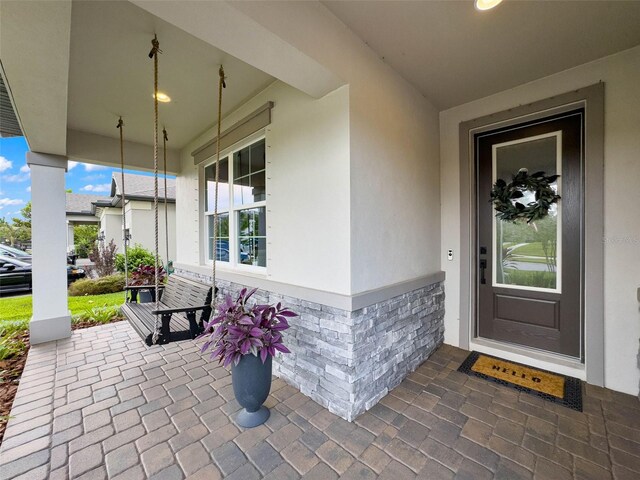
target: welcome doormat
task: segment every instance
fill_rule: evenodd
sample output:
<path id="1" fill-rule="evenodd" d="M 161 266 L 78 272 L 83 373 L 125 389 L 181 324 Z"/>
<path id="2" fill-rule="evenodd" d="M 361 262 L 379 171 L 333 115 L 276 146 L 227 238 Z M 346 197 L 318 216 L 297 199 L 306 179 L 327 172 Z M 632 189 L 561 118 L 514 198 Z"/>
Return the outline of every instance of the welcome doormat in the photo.
<path id="1" fill-rule="evenodd" d="M 582 412 L 582 394 L 581 383 L 579 379 L 538 369 L 477 352 L 473 350 L 458 369 L 458 371 L 522 391 L 565 406 L 572 409 Z"/>

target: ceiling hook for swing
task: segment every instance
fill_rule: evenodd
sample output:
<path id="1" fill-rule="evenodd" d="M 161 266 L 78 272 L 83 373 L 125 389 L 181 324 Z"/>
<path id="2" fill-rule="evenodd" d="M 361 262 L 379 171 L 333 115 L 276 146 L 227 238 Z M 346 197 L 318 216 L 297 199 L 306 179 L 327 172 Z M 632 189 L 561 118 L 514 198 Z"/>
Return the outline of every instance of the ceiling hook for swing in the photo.
<path id="1" fill-rule="evenodd" d="M 163 127 L 163 137 L 165 142 L 168 142 L 168 137 L 167 133 L 166 128 Z"/>
<path id="2" fill-rule="evenodd" d="M 120 115 L 119 120 L 117 126 L 118 129 L 121 129 L 124 125 L 124 123 L 121 116 Z"/>
<path id="3" fill-rule="evenodd" d="M 162 53 L 162 49 L 161 51 L 159 47 L 159 42 L 155 33 L 154 37 L 151 41 L 152 45 L 152 48 L 149 54 L 149 58 L 153 58 L 156 53 Z"/>
<path id="4" fill-rule="evenodd" d="M 222 83 L 222 87 L 225 88 L 226 88 L 225 75 L 224 70 L 222 64 L 219 68 L 219 75 Z"/>

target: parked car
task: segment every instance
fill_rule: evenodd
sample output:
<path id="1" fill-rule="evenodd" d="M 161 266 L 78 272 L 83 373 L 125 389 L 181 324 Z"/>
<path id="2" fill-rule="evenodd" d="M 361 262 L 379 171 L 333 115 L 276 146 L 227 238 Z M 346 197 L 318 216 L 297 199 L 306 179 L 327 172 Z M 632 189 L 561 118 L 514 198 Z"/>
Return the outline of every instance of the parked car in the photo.
<path id="1" fill-rule="evenodd" d="M 32 264 L 10 257 L 0 256 L 0 293 L 12 292 L 25 290 L 28 291 L 32 289 Z"/>
<path id="2" fill-rule="evenodd" d="M 220 261 L 229 262 L 230 258 L 229 242 L 225 240 L 218 240 L 217 243 L 216 254 L 216 258 Z M 240 263 L 249 263 L 250 258 L 249 254 L 241 250 L 239 251 L 240 258 Z"/>
<path id="3" fill-rule="evenodd" d="M 27 252 L 4 244 L 0 244 L 0 255 L 11 258 L 15 258 L 22 261 L 26 262 L 31 263 L 32 258 L 31 254 Z"/>
<path id="4" fill-rule="evenodd" d="M 68 284 L 70 284 L 79 279 L 85 278 L 86 274 L 85 270 L 74 265 L 67 265 L 67 274 Z"/>
<path id="5" fill-rule="evenodd" d="M 32 264 L 15 258 L 0 255 L 0 293 L 4 293 L 20 291 L 29 291 L 32 287 Z M 68 284 L 86 276 L 84 269 L 78 268 L 72 265 L 67 265 L 67 280 Z"/>
<path id="6" fill-rule="evenodd" d="M 4 244 L 0 244 L 0 255 L 12 258 L 16 258 L 23 261 L 30 263 L 32 262 L 32 255 L 25 251 Z M 67 264 L 75 265 L 77 257 L 74 253 L 70 255 L 67 255 Z"/>

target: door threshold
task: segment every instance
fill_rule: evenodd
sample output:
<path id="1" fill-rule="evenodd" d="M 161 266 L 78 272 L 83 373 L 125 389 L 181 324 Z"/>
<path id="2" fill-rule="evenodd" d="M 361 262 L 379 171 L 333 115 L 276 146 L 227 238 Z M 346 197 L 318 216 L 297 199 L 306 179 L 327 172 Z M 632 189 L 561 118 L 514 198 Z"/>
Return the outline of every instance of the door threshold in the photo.
<path id="1" fill-rule="evenodd" d="M 586 380 L 586 371 L 584 363 L 577 359 L 557 354 L 532 349 L 482 338 L 470 339 L 470 350 L 475 350 L 479 352 L 491 355 L 538 368 L 565 375 L 573 376 L 582 380 Z"/>

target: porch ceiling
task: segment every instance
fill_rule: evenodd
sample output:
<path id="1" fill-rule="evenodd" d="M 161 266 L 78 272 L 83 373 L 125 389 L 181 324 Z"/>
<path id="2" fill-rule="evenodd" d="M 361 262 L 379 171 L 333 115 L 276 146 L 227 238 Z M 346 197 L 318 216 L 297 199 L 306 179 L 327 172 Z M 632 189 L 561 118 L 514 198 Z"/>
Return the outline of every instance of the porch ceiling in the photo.
<path id="1" fill-rule="evenodd" d="M 324 4 L 380 56 L 442 110 L 496 93 L 640 44 L 640 1 L 518 1 L 506 0 L 495 10 L 480 13 L 474 9 L 472 1 L 369 1 L 364 7 L 361 2 L 324 1 Z"/>
<path id="2" fill-rule="evenodd" d="M 233 87 L 224 91 L 223 114 L 231 111 L 273 81 L 273 77 L 219 50 L 128 2 L 98 1 L 93 2 L 73 1 L 72 12 L 68 108 L 68 126 L 70 130 L 88 132 L 108 137 L 118 137 L 117 118 L 121 115 L 125 122 L 125 135 L 128 140 L 147 145 L 153 142 L 153 65 L 148 56 L 154 32 L 158 36 L 163 53 L 159 57 L 159 89 L 173 99 L 170 103 L 160 104 L 160 125 L 167 127 L 170 148 L 182 148 L 199 133 L 215 124 L 217 113 L 217 95 L 218 67 L 222 63 Z"/>

